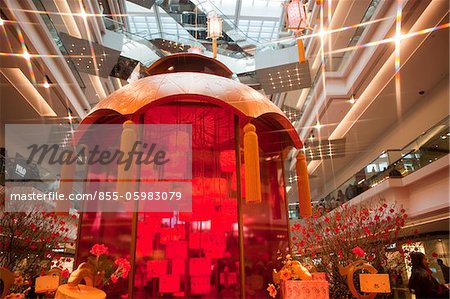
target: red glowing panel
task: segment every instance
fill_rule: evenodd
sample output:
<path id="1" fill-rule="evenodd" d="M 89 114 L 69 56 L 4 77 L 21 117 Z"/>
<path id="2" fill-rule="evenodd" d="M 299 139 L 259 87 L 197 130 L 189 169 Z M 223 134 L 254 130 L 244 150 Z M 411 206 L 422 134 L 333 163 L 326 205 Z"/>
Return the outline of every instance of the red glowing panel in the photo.
<path id="1" fill-rule="evenodd" d="M 183 241 L 171 241 L 166 244 L 166 259 L 182 258 L 186 258 L 187 256 L 187 242 Z"/>
<path id="2" fill-rule="evenodd" d="M 228 192 L 228 187 L 227 180 L 223 178 L 208 178 L 205 177 L 201 178 L 194 178 L 192 181 L 192 192 L 193 196 L 197 196 L 201 197 L 206 196 L 226 196 Z"/>
<path id="3" fill-rule="evenodd" d="M 161 276 L 159 279 L 159 292 L 162 293 L 172 293 L 180 291 L 180 276 L 178 275 L 164 275 L 166 276 Z"/>
<path id="4" fill-rule="evenodd" d="M 208 276 L 200 276 L 192 277 L 190 278 L 191 282 L 191 293 L 194 294 L 205 294 L 210 293 L 211 289 L 210 278 L 209 274 Z"/>
<path id="5" fill-rule="evenodd" d="M 185 237 L 185 230 L 178 227 L 173 227 L 175 228 L 162 228 L 160 232 L 160 243 L 162 244 L 166 244 L 170 241 L 174 241 L 183 240 Z"/>
<path id="6" fill-rule="evenodd" d="M 151 255 L 153 250 L 153 241 L 154 235 L 145 230 L 141 229 L 139 230 L 138 231 L 138 238 L 137 242 L 140 246 L 137 246 L 136 253 L 138 257 Z"/>
<path id="7" fill-rule="evenodd" d="M 235 151 L 233 150 L 228 150 L 220 152 L 220 168 L 222 172 L 231 173 L 235 172 L 236 170 L 236 160 Z"/>
<path id="8" fill-rule="evenodd" d="M 223 233 L 217 233 L 213 233 L 203 234 L 202 237 L 201 242 L 202 240 L 201 247 L 205 253 L 206 257 L 213 258 L 223 258 L 226 250 L 226 241 L 225 234 Z"/>
<path id="9" fill-rule="evenodd" d="M 189 248 L 192 249 L 200 249 L 201 247 L 201 241 L 202 233 L 191 233 L 189 236 Z"/>
<path id="10" fill-rule="evenodd" d="M 181 259 L 177 258 L 178 259 L 173 259 L 171 262 L 172 265 L 171 270 L 171 274 L 174 275 L 185 275 L 185 271 L 186 261 L 185 259 Z"/>
<path id="11" fill-rule="evenodd" d="M 225 271 L 220 273 L 220 284 L 226 286 L 237 284 L 237 274 L 238 273 L 234 272 Z"/>
<path id="12" fill-rule="evenodd" d="M 149 260 L 151 261 L 147 261 L 147 279 L 151 279 L 155 277 L 159 277 L 163 276 L 167 274 L 167 260 Z"/>
<path id="13" fill-rule="evenodd" d="M 208 258 L 191 258 L 189 261 L 189 268 L 190 276 L 202 276 L 211 275 L 211 260 Z"/>
<path id="14" fill-rule="evenodd" d="M 192 197 L 192 212 L 180 212 L 180 221 L 205 221 L 210 220 L 215 209 L 215 205 L 214 201 L 210 198 L 200 197 Z"/>

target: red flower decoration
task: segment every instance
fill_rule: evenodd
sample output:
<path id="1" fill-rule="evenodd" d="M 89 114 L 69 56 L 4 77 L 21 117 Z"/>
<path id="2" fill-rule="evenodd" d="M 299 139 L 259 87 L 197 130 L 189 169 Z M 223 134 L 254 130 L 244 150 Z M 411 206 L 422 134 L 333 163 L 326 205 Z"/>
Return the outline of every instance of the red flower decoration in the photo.
<path id="1" fill-rule="evenodd" d="M 118 281 L 118 277 L 114 274 L 111 274 L 111 278 L 110 276 L 112 282 L 115 283 Z"/>
<path id="2" fill-rule="evenodd" d="M 367 254 L 358 246 L 354 248 L 353 247 L 352 251 L 356 256 L 361 257 L 363 257 Z"/>
<path id="3" fill-rule="evenodd" d="M 118 267 L 118 271 L 121 272 L 121 276 L 119 277 L 125 278 L 127 277 L 130 270 L 131 270 L 131 266 L 128 260 L 124 258 L 119 258 L 115 260 L 115 263 Z"/>
<path id="4" fill-rule="evenodd" d="M 439 255 L 435 252 L 433 252 L 432 255 L 433 258 L 437 258 L 438 256 Z"/>
<path id="5" fill-rule="evenodd" d="M 104 255 L 108 254 L 108 247 L 107 247 L 103 244 L 96 244 L 91 248 L 90 253 L 97 256 Z"/>
<path id="6" fill-rule="evenodd" d="M 61 276 L 64 278 L 68 278 L 70 273 L 69 272 L 67 269 L 65 269 L 61 272 Z"/>

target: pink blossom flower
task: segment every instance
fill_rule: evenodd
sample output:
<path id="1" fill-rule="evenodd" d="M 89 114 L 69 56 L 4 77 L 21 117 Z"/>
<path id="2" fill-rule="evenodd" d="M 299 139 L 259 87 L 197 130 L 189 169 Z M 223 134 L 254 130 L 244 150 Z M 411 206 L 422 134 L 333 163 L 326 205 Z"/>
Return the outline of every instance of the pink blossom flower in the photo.
<path id="1" fill-rule="evenodd" d="M 97 256 L 104 255 L 108 254 L 108 247 L 107 247 L 103 244 L 96 244 L 91 248 L 90 253 Z"/>
<path id="2" fill-rule="evenodd" d="M 114 274 L 112 274 L 111 277 L 110 276 L 112 282 L 115 283 L 118 281 L 118 277 Z"/>
<path id="3" fill-rule="evenodd" d="M 65 269 L 61 272 L 61 276 L 64 278 L 68 278 L 70 273 L 69 273 L 68 269 Z"/>
<path id="4" fill-rule="evenodd" d="M 354 248 L 353 247 L 352 251 L 356 256 L 361 257 L 363 257 L 367 254 L 358 246 Z"/>
<path id="5" fill-rule="evenodd" d="M 128 260 L 124 258 L 117 258 L 115 261 L 115 263 L 118 267 L 117 271 L 121 273 L 120 277 L 125 278 L 127 277 L 131 269 L 131 266 Z"/>

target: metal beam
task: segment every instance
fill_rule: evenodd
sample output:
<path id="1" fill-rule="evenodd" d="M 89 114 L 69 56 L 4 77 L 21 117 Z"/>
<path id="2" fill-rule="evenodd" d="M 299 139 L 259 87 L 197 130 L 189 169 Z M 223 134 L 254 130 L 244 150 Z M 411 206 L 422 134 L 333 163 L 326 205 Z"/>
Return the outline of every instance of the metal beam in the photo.
<path id="1" fill-rule="evenodd" d="M 235 24 L 235 29 L 237 29 L 239 24 L 239 20 L 242 6 L 242 0 L 236 0 L 235 17 L 234 26 Z"/>
<path id="2" fill-rule="evenodd" d="M 160 15 L 159 10 L 159 6 L 155 4 L 154 6 L 155 16 L 156 21 L 158 30 L 160 35 L 160 38 L 164 38 L 163 35 L 163 30 Z"/>

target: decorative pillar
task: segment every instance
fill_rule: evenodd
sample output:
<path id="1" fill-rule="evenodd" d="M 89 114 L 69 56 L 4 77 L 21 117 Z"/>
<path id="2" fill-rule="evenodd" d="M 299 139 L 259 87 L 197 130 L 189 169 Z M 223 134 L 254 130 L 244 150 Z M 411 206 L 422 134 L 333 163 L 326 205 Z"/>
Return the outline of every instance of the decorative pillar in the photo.
<path id="1" fill-rule="evenodd" d="M 259 155 L 258 137 L 256 133 L 256 127 L 250 123 L 244 126 L 244 135 L 243 139 L 244 143 L 244 154 L 245 176 L 246 203 L 261 203 L 261 189 Z"/>
<path id="2" fill-rule="evenodd" d="M 305 155 L 301 152 L 299 152 L 296 157 L 297 161 L 296 165 L 297 179 L 297 183 L 299 199 L 299 204 L 300 216 L 304 218 L 308 218 L 312 215 L 312 211 L 310 191 L 309 180 L 309 176 L 307 168 L 306 159 Z"/>

